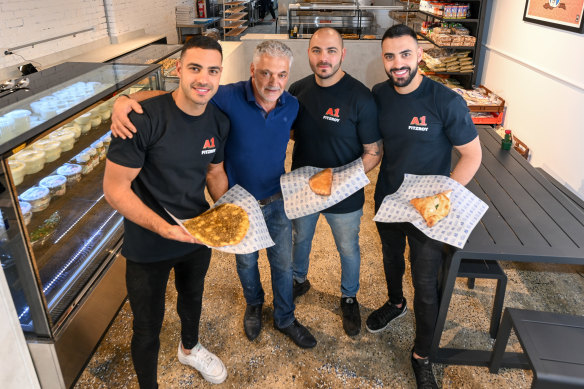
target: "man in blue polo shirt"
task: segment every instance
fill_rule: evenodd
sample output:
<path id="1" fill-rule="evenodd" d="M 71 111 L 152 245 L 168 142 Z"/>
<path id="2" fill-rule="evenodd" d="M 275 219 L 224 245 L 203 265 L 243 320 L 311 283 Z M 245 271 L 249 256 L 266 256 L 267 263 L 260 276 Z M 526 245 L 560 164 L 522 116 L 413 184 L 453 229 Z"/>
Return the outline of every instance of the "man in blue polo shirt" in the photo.
<path id="1" fill-rule="evenodd" d="M 276 245 L 267 249 L 267 256 L 270 264 L 274 299 L 274 327 L 287 335 L 301 348 L 310 348 L 316 346 L 316 341 L 309 331 L 295 319 L 292 289 L 292 259 L 291 255 L 292 233 L 291 223 L 285 214 L 279 179 L 285 171 L 284 164 L 291 127 L 298 112 L 299 104 L 285 89 L 292 60 L 292 51 L 280 41 L 266 41 L 259 44 L 256 48 L 250 68 L 251 80 L 221 86 L 211 101 L 227 115 L 231 122 L 231 130 L 225 146 L 225 165 L 230 187 L 238 184 L 251 193 L 259 201 L 269 232 Z M 259 334 L 262 326 L 261 317 L 264 294 L 260 279 L 257 261 L 259 252 L 236 256 L 237 268 L 247 305 L 244 317 L 244 330 L 249 340 L 254 340 Z M 141 113 L 141 107 L 134 99 L 141 100 L 163 93 L 159 91 L 148 91 L 132 95 L 133 99 L 120 99 L 115 104 L 112 119 L 112 134 L 130 138 L 135 129 L 126 114 L 134 110 Z"/>

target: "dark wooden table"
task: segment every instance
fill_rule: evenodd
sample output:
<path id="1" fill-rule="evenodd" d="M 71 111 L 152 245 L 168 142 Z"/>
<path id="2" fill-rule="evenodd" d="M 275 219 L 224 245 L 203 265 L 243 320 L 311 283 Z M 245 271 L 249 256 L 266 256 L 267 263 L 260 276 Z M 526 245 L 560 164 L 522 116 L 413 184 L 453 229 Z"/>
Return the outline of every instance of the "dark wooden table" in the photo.
<path id="1" fill-rule="evenodd" d="M 432 361 L 440 363 L 487 366 L 491 355 L 491 351 L 448 348 L 439 347 L 454 286 L 461 260 L 466 259 L 574 264 L 584 265 L 584 212 L 514 150 L 501 150 L 501 139 L 490 126 L 477 126 L 482 146 L 483 156 L 481 167 L 467 188 L 489 205 L 489 209 L 472 233 L 463 249 L 452 248 L 452 255 L 447 259 L 441 303 L 430 356 Z M 502 366 L 527 368 L 524 358 L 519 353 L 506 353 Z M 453 164 L 458 158 L 458 154 L 453 151 Z"/>

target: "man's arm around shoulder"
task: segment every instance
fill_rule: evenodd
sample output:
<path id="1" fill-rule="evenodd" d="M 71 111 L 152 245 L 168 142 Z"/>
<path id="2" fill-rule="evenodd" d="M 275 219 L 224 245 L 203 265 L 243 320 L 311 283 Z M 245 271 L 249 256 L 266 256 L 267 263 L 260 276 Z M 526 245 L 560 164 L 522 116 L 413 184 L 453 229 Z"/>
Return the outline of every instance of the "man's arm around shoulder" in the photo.
<path id="1" fill-rule="evenodd" d="M 115 163 L 107 159 L 103 183 L 103 188 L 105 197 L 109 204 L 126 218 L 134 223 L 155 233 L 165 238 L 190 243 L 200 243 L 177 225 L 172 225 L 167 222 L 143 203 L 139 197 L 135 194 L 131 188 L 131 184 L 140 172 L 141 168 L 129 168 Z"/>
<path id="2" fill-rule="evenodd" d="M 151 90 L 149 91 L 140 91 L 124 97 L 118 97 L 113 106 L 111 119 L 112 123 L 111 127 L 112 135 L 124 139 L 133 137 L 133 133 L 137 133 L 137 130 L 128 117 L 130 112 L 134 111 L 142 115 L 143 111 L 139 102 L 164 94 L 168 93 L 168 92 L 156 90 Z"/>

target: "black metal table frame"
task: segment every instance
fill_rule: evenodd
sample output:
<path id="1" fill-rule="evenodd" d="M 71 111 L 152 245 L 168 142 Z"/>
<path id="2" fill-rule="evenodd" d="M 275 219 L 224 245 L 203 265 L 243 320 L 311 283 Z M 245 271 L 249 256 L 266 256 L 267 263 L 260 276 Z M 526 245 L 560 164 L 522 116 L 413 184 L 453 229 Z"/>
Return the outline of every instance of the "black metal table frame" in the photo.
<path id="1" fill-rule="evenodd" d="M 440 307 L 429 358 L 434 362 L 450 364 L 488 366 L 492 351 L 440 347 L 440 342 L 459 267 L 462 259 L 474 259 L 527 262 L 537 262 L 584 265 L 584 213 L 520 155 L 514 150 L 501 150 L 500 138 L 491 127 L 477 126 L 482 146 L 483 156 L 481 167 L 467 188 L 489 205 L 489 209 L 472 233 L 463 249 L 453 249 L 452 255 L 446 260 Z M 501 366 L 528 368 L 524 355 L 519 353 L 506 353 Z M 453 164 L 459 156 L 453 152 Z"/>

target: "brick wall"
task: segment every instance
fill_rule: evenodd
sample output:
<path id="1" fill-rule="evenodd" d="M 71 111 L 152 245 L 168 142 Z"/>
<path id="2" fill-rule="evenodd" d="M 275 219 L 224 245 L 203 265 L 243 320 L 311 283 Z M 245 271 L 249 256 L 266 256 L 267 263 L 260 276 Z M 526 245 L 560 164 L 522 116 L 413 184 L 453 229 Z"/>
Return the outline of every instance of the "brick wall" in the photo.
<path id="1" fill-rule="evenodd" d="M 3 69 L 12 68 L 26 61 L 17 55 L 4 55 L 5 49 L 89 28 L 94 30 L 79 34 L 75 37 L 71 36 L 14 51 L 28 61 L 42 58 L 89 44 L 103 42 L 104 46 L 110 41 L 117 42 L 120 36 L 138 30 L 144 30 L 146 34 L 167 36 L 168 42 L 173 44 L 177 41 L 175 25 L 175 6 L 180 5 L 194 5 L 194 0 L 0 0 L 0 75 Z"/>
<path id="2" fill-rule="evenodd" d="M 24 61 L 19 55 L 30 60 L 98 40 L 108 36 L 103 0 L 0 0 L 0 68 L 16 65 Z M 14 51 L 16 55 L 4 55 L 4 51 L 9 48 L 82 30 L 93 27 L 91 31 L 59 39 Z"/>

